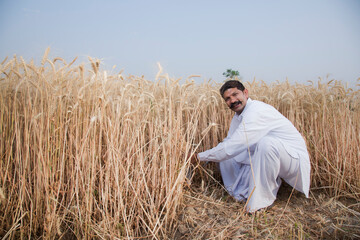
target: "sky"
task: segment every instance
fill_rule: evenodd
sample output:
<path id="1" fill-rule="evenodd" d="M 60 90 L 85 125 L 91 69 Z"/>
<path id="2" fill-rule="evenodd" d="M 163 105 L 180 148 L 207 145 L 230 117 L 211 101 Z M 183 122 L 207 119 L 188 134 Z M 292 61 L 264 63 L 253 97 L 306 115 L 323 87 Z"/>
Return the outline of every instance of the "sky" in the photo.
<path id="1" fill-rule="evenodd" d="M 158 70 L 157 62 L 170 77 L 185 79 L 192 75 L 201 75 L 195 81 L 213 80 L 222 83 L 226 78 L 221 74 L 230 68 L 239 71 L 243 81 L 262 80 L 268 83 L 288 80 L 292 83 L 318 82 L 319 78 L 340 80 L 352 87 L 359 83 L 360 71 L 360 0 L 276 0 L 272 1 L 264 0 L 243 1 L 227 0 L 111 0 L 64 0 L 60 1 L 40 0 L 0 0 L 0 61 L 15 54 L 22 57 L 27 61 L 34 60 L 39 63 L 46 49 L 50 47 L 50 58 L 61 57 L 69 62 L 78 57 L 77 63 L 88 62 L 87 56 L 101 59 L 101 69 L 116 73 L 122 70 L 124 75 L 144 76 L 147 80 L 154 80 Z"/>

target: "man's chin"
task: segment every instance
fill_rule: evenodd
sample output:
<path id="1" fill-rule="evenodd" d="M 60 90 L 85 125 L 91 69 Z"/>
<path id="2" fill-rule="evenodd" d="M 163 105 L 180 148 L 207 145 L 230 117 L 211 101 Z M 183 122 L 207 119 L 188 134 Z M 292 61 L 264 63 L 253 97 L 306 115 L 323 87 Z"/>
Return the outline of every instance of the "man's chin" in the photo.
<path id="1" fill-rule="evenodd" d="M 237 106 L 233 108 L 231 108 L 231 110 L 237 113 L 241 113 L 243 108 L 242 108 L 240 104 L 239 106 Z"/>
<path id="2" fill-rule="evenodd" d="M 240 111 L 236 109 L 231 109 L 233 112 L 238 113 Z"/>

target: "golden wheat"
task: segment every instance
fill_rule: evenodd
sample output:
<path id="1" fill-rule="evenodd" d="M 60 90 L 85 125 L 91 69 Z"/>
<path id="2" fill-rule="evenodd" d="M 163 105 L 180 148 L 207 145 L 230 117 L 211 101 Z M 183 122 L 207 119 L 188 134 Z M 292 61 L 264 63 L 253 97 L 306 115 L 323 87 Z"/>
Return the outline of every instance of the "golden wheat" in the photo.
<path id="1" fill-rule="evenodd" d="M 110 76 L 99 70 L 100 62 L 89 58 L 92 70 L 87 72 L 84 65 L 71 67 L 76 59 L 69 64 L 60 58 L 48 60 L 48 48 L 38 68 L 31 62 L 26 64 L 22 58 L 5 59 L 1 64 L 0 129 L 1 133 L 0 190 L 1 205 L 0 214 L 0 236 L 15 238 L 42 237 L 52 239 L 61 237 L 92 238 L 130 238 L 141 237 L 158 239 L 169 238 L 178 227 L 178 212 L 183 203 L 184 189 L 187 185 L 186 176 L 189 165 L 189 153 L 204 150 L 214 146 L 225 137 L 232 114 L 223 102 L 218 92 L 219 84 L 212 82 L 197 84 L 189 79 L 182 84 L 162 72 L 161 66 L 155 81 L 148 81 L 141 77 L 116 75 Z M 306 139 L 311 156 L 313 188 L 325 188 L 331 196 L 359 198 L 360 190 L 359 135 L 360 103 L 359 92 L 343 87 L 340 82 L 319 83 L 310 85 L 282 83 L 267 84 L 254 81 L 246 83 L 251 98 L 261 100 L 273 105 L 294 123 Z M 225 237 L 225 230 L 217 233 L 217 238 Z M 55 65 L 56 61 L 63 62 L 63 66 Z"/>

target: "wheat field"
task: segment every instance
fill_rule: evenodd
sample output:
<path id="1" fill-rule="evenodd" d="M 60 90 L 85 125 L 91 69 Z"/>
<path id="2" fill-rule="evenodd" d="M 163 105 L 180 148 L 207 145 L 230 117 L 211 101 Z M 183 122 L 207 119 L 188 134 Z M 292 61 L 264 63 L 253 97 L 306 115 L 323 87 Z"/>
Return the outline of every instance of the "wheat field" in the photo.
<path id="1" fill-rule="evenodd" d="M 226 136 L 232 114 L 217 92 L 221 84 L 211 81 L 195 84 L 193 75 L 186 79 L 172 79 L 160 69 L 156 79 L 150 81 L 142 77 L 113 74 L 100 70 L 100 61 L 89 57 L 89 63 L 75 64 L 75 59 L 70 64 L 61 58 L 48 59 L 48 50 L 39 65 L 24 61 L 22 57 L 7 58 L 0 64 L 0 154 L 0 236 L 4 239 L 139 239 L 218 239 L 241 238 L 316 238 L 333 234 L 353 238 L 360 235 L 360 203 L 360 91 L 345 87 L 340 81 L 324 79 L 306 84 L 291 84 L 287 82 L 276 82 L 269 84 L 256 80 L 243 83 L 249 90 L 250 97 L 271 104 L 294 123 L 306 140 L 312 167 L 311 189 L 312 197 L 308 199 L 293 192 L 283 198 L 287 205 L 278 204 L 269 213 L 263 212 L 250 216 L 244 212 L 242 203 L 238 203 L 229 197 L 221 186 L 219 175 L 214 165 L 196 166 L 194 177 L 189 180 L 190 154 L 213 147 Z M 322 206 L 337 211 L 336 217 L 328 219 L 319 213 Z M 305 207 L 301 211 L 310 214 L 300 218 L 296 208 L 291 211 L 293 199 Z M 311 221 L 316 222 L 319 231 L 312 231 Z M 333 227 L 329 230 L 326 225 L 331 219 Z M 352 231 L 345 230 L 346 224 L 352 226 Z M 208 222 L 202 221 L 212 215 Z"/>

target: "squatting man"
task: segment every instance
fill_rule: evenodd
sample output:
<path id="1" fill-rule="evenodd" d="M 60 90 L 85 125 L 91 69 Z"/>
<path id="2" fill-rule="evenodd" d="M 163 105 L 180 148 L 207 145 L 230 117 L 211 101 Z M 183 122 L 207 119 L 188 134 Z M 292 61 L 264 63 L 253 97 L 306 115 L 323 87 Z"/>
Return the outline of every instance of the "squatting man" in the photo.
<path id="1" fill-rule="evenodd" d="M 243 201 L 248 200 L 247 211 L 252 212 L 272 205 L 276 198 L 277 193 L 281 185 L 282 179 L 297 190 L 303 193 L 308 197 L 310 184 L 310 165 L 309 156 L 304 139 L 291 122 L 273 107 L 263 102 L 254 100 L 248 97 L 248 90 L 244 87 L 242 83 L 236 80 L 228 80 L 220 89 L 220 93 L 229 108 L 235 112 L 231 122 L 227 137 L 215 147 L 211 149 L 197 154 L 197 159 L 201 161 L 207 161 L 218 162 L 223 182 L 229 194 L 239 201 Z"/>

